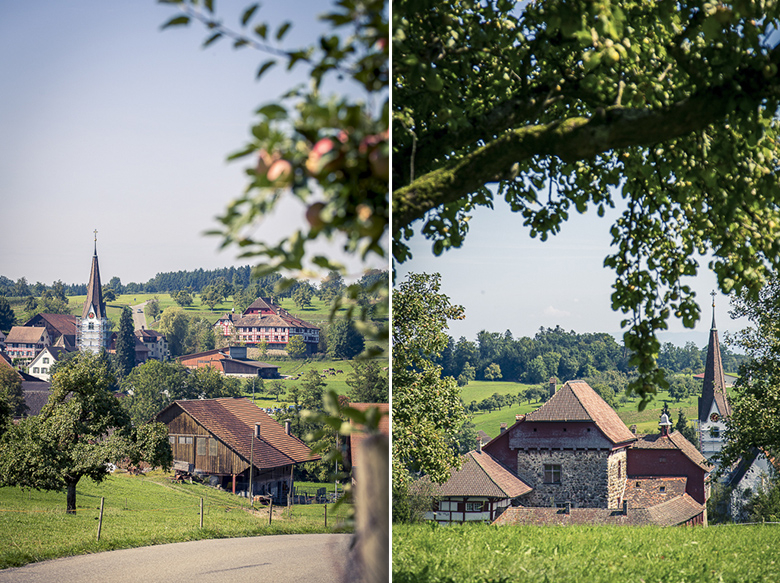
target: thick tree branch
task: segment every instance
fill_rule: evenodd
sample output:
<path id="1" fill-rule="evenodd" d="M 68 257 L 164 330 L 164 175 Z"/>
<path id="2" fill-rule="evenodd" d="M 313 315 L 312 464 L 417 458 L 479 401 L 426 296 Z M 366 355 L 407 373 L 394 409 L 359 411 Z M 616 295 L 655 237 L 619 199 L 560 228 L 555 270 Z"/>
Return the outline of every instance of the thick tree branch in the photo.
<path id="1" fill-rule="evenodd" d="M 462 199 L 485 184 L 505 175 L 513 163 L 525 161 L 534 156 L 556 156 L 565 161 L 589 159 L 607 151 L 634 146 L 647 146 L 663 142 L 701 130 L 724 118 L 735 108 L 735 104 L 748 102 L 757 106 L 770 93 L 777 90 L 777 78 L 766 79 L 757 71 L 748 71 L 739 82 L 740 91 L 735 90 L 731 84 L 701 91 L 684 100 L 660 110 L 623 108 L 616 106 L 600 111 L 590 118 L 577 117 L 554 123 L 509 130 L 487 144 L 464 157 L 418 178 L 410 185 L 397 189 L 393 194 L 393 230 L 396 234 L 432 209 Z"/>

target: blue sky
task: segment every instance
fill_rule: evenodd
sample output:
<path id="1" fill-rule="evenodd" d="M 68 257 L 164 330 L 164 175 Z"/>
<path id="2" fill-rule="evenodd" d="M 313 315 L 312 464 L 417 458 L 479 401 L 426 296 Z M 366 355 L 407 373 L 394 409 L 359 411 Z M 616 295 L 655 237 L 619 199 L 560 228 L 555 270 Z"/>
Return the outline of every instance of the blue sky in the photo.
<path id="1" fill-rule="evenodd" d="M 401 281 L 407 272 L 441 273 L 443 291 L 453 302 L 465 307 L 465 320 L 450 323 L 449 335 L 456 339 L 462 336 L 473 341 L 480 330 L 503 333 L 509 328 L 515 337 L 532 336 L 542 327 L 560 327 L 577 332 L 608 332 L 622 340 L 620 322 L 625 316 L 611 310 L 611 286 L 614 280 L 613 272 L 603 266 L 603 260 L 610 252 L 610 228 L 619 213 L 615 210 L 600 219 L 594 211 L 581 215 L 573 213 L 558 235 L 545 242 L 531 238 L 522 224 L 522 216 L 512 213 L 499 197 L 495 210 L 478 209 L 469 223 L 470 229 L 462 248 L 451 250 L 438 257 L 433 256 L 430 244 L 417 232 L 412 240 L 413 260 L 398 266 L 396 281 Z M 712 316 L 710 291 L 717 289 L 715 275 L 706 268 L 707 261 L 703 258 L 699 275 L 687 282 L 697 293 L 702 317 L 694 330 L 685 329 L 680 321 L 670 320 L 669 330 L 659 336 L 662 341 L 682 345 L 691 340 L 701 347 L 707 344 Z M 718 292 L 716 299 L 716 322 L 722 344 L 725 331 L 735 332 L 747 325 L 746 321 L 732 321 L 728 315 L 729 307 L 728 297 Z"/>
<path id="2" fill-rule="evenodd" d="M 226 157 L 246 144 L 257 107 L 273 100 L 294 84 L 306 81 L 306 70 L 297 67 L 291 75 L 278 66 L 256 83 L 254 73 L 267 56 L 247 48 L 237 51 L 224 41 L 203 50 L 199 47 L 208 34 L 200 25 L 159 30 L 179 9 L 152 1 L 80 0 L 73 2 L 47 0 L 36 2 L 4 2 L 0 4 L 0 52 L 3 56 L 0 86 L 0 198 L 3 210 L 4 250 L 0 273 L 15 280 L 24 275 L 29 282 L 87 282 L 95 228 L 98 232 L 98 249 L 104 281 L 118 275 L 123 283 L 146 281 L 158 272 L 245 265 L 233 248 L 218 252 L 219 239 L 201 234 L 217 226 L 214 218 L 244 189 L 244 161 L 226 163 Z M 329 6 L 317 0 L 265 3 L 254 19 L 279 24 L 288 19 L 295 23 L 284 44 L 291 49 L 313 42 L 322 26 L 315 18 Z M 259 228 L 266 239 L 276 240 L 291 225 L 303 220 L 303 209 L 292 204 Z M 250 2 L 221 1 L 215 4 L 226 25 L 238 25 L 239 14 Z M 359 277 L 361 265 L 352 263 L 349 271 Z"/>

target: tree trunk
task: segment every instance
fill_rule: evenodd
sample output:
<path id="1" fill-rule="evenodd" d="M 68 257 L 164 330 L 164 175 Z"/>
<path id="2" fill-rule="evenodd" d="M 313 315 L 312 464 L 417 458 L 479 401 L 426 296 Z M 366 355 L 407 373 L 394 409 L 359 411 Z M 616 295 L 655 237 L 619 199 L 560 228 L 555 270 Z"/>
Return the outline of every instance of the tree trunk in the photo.
<path id="1" fill-rule="evenodd" d="M 67 492 L 66 499 L 66 513 L 71 514 L 76 514 L 76 487 L 78 480 L 67 480 L 66 483 Z"/>

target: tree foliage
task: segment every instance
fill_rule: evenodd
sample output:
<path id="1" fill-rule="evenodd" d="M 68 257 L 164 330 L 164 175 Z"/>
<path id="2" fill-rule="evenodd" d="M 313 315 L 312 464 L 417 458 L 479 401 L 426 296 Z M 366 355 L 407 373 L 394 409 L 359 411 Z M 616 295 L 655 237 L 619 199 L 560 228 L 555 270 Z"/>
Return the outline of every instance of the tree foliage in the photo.
<path id="1" fill-rule="evenodd" d="M 354 403 L 389 403 L 389 382 L 387 374 L 381 370 L 379 365 L 376 361 L 370 360 L 368 361 L 353 361 L 352 366 L 353 370 L 348 374 L 345 382 L 350 388 L 347 395 L 350 401 Z"/>
<path id="2" fill-rule="evenodd" d="M 732 413 L 726 420 L 726 444 L 718 455 L 722 469 L 757 448 L 772 455 L 780 454 L 780 330 L 778 326 L 780 319 L 780 278 L 774 276 L 755 298 L 746 293 L 732 298 L 732 317 L 747 317 L 751 325 L 738 333 L 730 340 L 744 350 L 748 359 L 740 368 L 740 377 L 730 391 L 729 397 Z"/>
<path id="3" fill-rule="evenodd" d="M 8 332 L 16 323 L 16 316 L 8 301 L 4 296 L 0 296 L 0 330 Z"/>
<path id="4" fill-rule="evenodd" d="M 116 353 L 115 357 L 116 369 L 118 376 L 123 377 L 130 373 L 135 365 L 136 361 L 134 327 L 131 308 L 125 306 L 122 310 L 115 346 Z"/>
<path id="5" fill-rule="evenodd" d="M 292 358 L 296 359 L 304 357 L 306 354 L 307 348 L 306 343 L 301 335 L 292 335 L 286 345 L 286 353 Z"/>
<path id="6" fill-rule="evenodd" d="M 28 409 L 24 399 L 24 395 L 22 387 L 22 380 L 20 375 L 16 370 L 9 366 L 0 366 L 0 398 L 8 408 L 8 415 L 19 417 L 25 415 Z"/>
<path id="7" fill-rule="evenodd" d="M 393 496 L 400 503 L 408 497 L 410 481 L 414 475 L 425 474 L 435 483 L 444 483 L 449 477 L 451 467 L 459 467 L 459 459 L 455 452 L 455 437 L 465 418 L 458 385 L 451 377 L 441 378 L 442 367 L 431 362 L 432 357 L 437 357 L 447 344 L 447 321 L 464 318 L 461 306 L 452 305 L 448 297 L 440 292 L 440 278 L 438 274 L 410 274 L 393 292 L 393 306 L 394 314 L 392 330 L 393 356 L 392 438 Z"/>
<path id="8" fill-rule="evenodd" d="M 254 272 L 260 276 L 282 269 L 293 271 L 304 269 L 304 257 L 323 269 L 341 269 L 338 263 L 321 254 L 312 254 L 310 243 L 319 238 L 342 234 L 345 251 L 365 258 L 370 255 L 386 256 L 383 239 L 389 218 L 388 191 L 389 166 L 388 125 L 388 37 L 387 6 L 383 0 L 360 0 L 353 2 L 334 2 L 330 11 L 320 17 L 331 29 L 305 48 L 287 49 L 270 45 L 272 40 L 282 46 L 293 23 L 256 22 L 263 9 L 255 3 L 243 11 L 235 28 L 229 28 L 214 12 L 213 2 L 177 1 L 181 13 L 171 18 L 163 27 L 186 26 L 194 19 L 203 23 L 208 31 L 204 47 L 228 38 L 235 48 L 252 47 L 265 56 L 256 74 L 259 80 L 272 66 L 307 67 L 312 85 L 291 90 L 279 99 L 257 109 L 258 121 L 252 126 L 252 141 L 230 158 L 254 157 L 247 173 L 250 181 L 245 194 L 233 201 L 219 221 L 224 245 L 236 244 L 242 249 L 242 257 L 254 257 L 260 262 Z M 253 239 L 251 224 L 272 212 L 280 202 L 291 195 L 303 202 L 306 228 L 298 228 L 277 243 Z M 323 93 L 324 80 L 332 80 L 342 91 L 335 96 Z"/>
<path id="9" fill-rule="evenodd" d="M 130 419 L 111 389 L 115 382 L 106 355 L 96 355 L 86 352 L 70 360 L 54 374 L 50 398 L 38 416 L 25 418 L 7 431 L 0 441 L 0 484 L 47 490 L 67 489 L 66 508 L 69 513 L 76 513 L 76 486 L 82 477 L 88 477 L 99 483 L 109 474 L 108 464 L 127 458 L 134 464 L 144 460 L 154 466 L 168 467 L 173 463 L 165 426 L 133 428 Z"/>
<path id="10" fill-rule="evenodd" d="M 622 213 L 610 228 L 613 250 L 604 263 L 615 271 L 611 306 L 626 315 L 624 341 L 638 375 L 631 388 L 642 397 L 640 410 L 666 381 L 657 361 L 660 345 L 656 337 L 673 316 L 693 328 L 701 311 L 686 279 L 699 273 L 699 256 L 712 255 L 708 266 L 716 273 L 721 291 L 758 292 L 771 268 L 780 267 L 780 209 L 776 178 L 779 156 L 777 111 L 780 94 L 780 51 L 776 47 L 780 5 L 761 1 L 605 2 L 532 2 L 520 6 L 509 0 L 482 3 L 399 0 L 393 4 L 393 253 L 398 262 L 411 258 L 407 243 L 418 220 L 436 255 L 462 245 L 474 207 L 492 207 L 495 197 L 504 198 L 532 236 L 545 240 L 560 231 L 572 212 L 615 208 Z"/>
<path id="11" fill-rule="evenodd" d="M 327 353 L 330 358 L 337 359 L 351 359 L 360 354 L 363 350 L 365 346 L 365 341 L 353 322 L 342 319 L 332 322 L 327 329 Z"/>

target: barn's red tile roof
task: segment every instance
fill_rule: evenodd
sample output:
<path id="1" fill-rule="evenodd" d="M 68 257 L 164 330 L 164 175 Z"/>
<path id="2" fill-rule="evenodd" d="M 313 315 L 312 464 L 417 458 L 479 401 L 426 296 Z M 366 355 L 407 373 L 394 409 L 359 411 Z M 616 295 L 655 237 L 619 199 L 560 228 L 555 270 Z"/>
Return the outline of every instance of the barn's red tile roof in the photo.
<path id="1" fill-rule="evenodd" d="M 486 452 L 471 451 L 463 457 L 461 469 L 452 471 L 450 479 L 445 484 L 433 486 L 438 496 L 484 496 L 496 498 L 515 498 L 532 491 L 531 487 L 499 463 Z"/>
<path id="2" fill-rule="evenodd" d="M 218 439 L 248 461 L 253 454 L 254 466 L 260 470 L 320 459 L 302 441 L 292 435 L 288 435 L 280 424 L 246 398 L 241 397 L 200 400 L 177 400 L 170 407 L 178 406 Z M 254 436 L 255 423 L 261 424 L 259 439 Z M 254 445 L 252 454 L 252 440 Z"/>
<path id="3" fill-rule="evenodd" d="M 673 526 L 684 524 L 702 515 L 706 505 L 699 504 L 686 493 L 649 509 L 629 509 L 625 512 L 621 509 L 585 508 L 571 508 L 568 514 L 564 509 L 545 507 L 514 507 L 508 508 L 491 524 L 498 525 L 611 525 L 640 526 L 644 525 Z"/>
<path id="4" fill-rule="evenodd" d="M 694 463 L 706 472 L 712 471 L 713 467 L 699 451 L 696 447 L 692 444 L 678 431 L 673 431 L 667 435 L 658 434 L 642 435 L 637 435 L 637 441 L 631 446 L 635 449 L 679 450 Z"/>
<path id="5" fill-rule="evenodd" d="M 526 421 L 534 421 L 569 422 L 574 421 L 593 422 L 614 445 L 633 441 L 637 438 L 626 426 L 614 410 L 584 381 L 567 381 L 542 407 L 526 415 Z"/>

